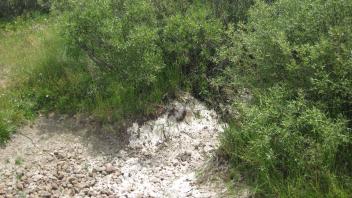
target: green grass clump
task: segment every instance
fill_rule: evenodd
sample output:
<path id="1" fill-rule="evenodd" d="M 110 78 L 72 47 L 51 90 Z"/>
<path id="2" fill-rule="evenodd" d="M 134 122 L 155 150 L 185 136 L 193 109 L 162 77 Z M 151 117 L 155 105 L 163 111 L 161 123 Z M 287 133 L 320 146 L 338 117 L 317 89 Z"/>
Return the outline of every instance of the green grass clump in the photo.
<path id="1" fill-rule="evenodd" d="M 17 128 L 21 124 L 25 122 L 25 121 L 34 117 L 34 114 L 32 110 L 33 104 L 31 101 L 24 97 L 22 97 L 20 92 L 14 90 L 12 91 L 6 91 L 0 90 L 0 110 L 1 108 L 0 115 L 0 144 L 6 142 L 10 136 Z"/>
<path id="2" fill-rule="evenodd" d="M 0 58 L 1 76 L 0 99 L 0 143 L 6 142 L 12 132 L 14 132 L 19 125 L 29 119 L 33 118 L 35 113 L 33 109 L 35 102 L 31 100 L 25 91 L 23 84 L 28 78 L 27 73 L 36 66 L 37 60 L 46 55 L 39 52 L 43 50 L 40 39 L 45 35 L 44 30 L 46 26 L 46 20 L 43 16 L 35 19 L 18 18 L 17 20 L 10 23 L 4 23 L 1 31 L 0 32 Z M 33 27 L 32 25 L 36 24 L 39 26 Z"/>
<path id="3" fill-rule="evenodd" d="M 19 166 L 23 164 L 24 160 L 20 157 L 16 157 L 15 161 L 15 165 L 18 165 Z"/>

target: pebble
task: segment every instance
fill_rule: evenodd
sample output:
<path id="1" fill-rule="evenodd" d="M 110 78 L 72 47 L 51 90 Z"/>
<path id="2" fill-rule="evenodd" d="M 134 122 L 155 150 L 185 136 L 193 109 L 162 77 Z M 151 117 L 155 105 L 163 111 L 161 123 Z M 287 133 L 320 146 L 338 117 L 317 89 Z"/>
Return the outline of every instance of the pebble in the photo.
<path id="1" fill-rule="evenodd" d="M 62 172 L 58 174 L 57 178 L 60 180 L 61 180 L 65 177 L 64 172 L 63 174 Z"/>
<path id="2" fill-rule="evenodd" d="M 17 187 L 18 190 L 23 190 L 23 188 L 24 188 L 22 183 L 17 183 L 16 187 Z"/>
<path id="3" fill-rule="evenodd" d="M 57 190 L 58 189 L 58 185 L 56 183 L 52 183 L 51 186 L 52 191 L 53 190 Z"/>
<path id="4" fill-rule="evenodd" d="M 35 175 L 33 176 L 32 177 L 33 181 L 36 182 L 42 179 L 44 177 L 41 175 Z"/>
<path id="5" fill-rule="evenodd" d="M 111 163 L 107 163 L 105 166 L 106 171 L 107 173 L 111 173 L 115 171 L 115 169 Z"/>
<path id="6" fill-rule="evenodd" d="M 100 167 L 99 166 L 96 170 L 99 172 L 102 172 L 106 170 L 106 167 L 104 166 Z"/>
<path id="7" fill-rule="evenodd" d="M 46 198 L 50 198 L 51 197 L 51 193 L 47 192 L 48 191 L 44 191 L 41 193 L 41 197 Z"/>

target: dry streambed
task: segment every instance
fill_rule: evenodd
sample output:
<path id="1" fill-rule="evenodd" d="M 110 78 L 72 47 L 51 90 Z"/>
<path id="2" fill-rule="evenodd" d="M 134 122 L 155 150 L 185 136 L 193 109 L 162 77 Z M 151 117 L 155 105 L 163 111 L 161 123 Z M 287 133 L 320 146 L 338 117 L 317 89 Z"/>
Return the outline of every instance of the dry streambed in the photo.
<path id="1" fill-rule="evenodd" d="M 135 123 L 124 133 L 116 132 L 113 126 L 103 128 L 89 119 L 59 117 L 52 115 L 47 118 L 41 117 L 32 125 L 24 127 L 12 139 L 5 148 L 0 149 L 0 197 L 229 197 L 227 189 L 221 179 L 213 175 L 199 181 L 198 175 L 209 162 L 219 142 L 218 138 L 222 131 L 224 126 L 219 120 L 215 112 L 207 109 L 204 105 L 191 97 L 186 96 L 174 102 L 167 108 L 165 113 L 155 120 L 149 121 L 141 125 Z"/>

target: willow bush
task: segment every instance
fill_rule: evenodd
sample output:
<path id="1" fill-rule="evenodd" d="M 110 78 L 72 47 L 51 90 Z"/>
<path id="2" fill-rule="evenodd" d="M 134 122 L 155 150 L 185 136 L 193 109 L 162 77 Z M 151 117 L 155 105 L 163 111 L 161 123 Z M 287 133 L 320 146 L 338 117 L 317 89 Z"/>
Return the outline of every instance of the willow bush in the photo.
<path id="1" fill-rule="evenodd" d="M 307 0 L 301 1 L 279 0 L 269 4 L 259 1 L 250 9 L 247 23 L 239 25 L 239 29 L 229 28 L 228 33 L 228 42 L 219 51 L 219 62 L 225 62 L 229 63 L 219 81 L 233 86 L 249 88 L 254 95 L 254 99 L 244 107 L 239 120 L 227 131 L 224 147 L 233 161 L 233 166 L 248 171 L 248 180 L 255 181 L 259 195 L 268 196 L 290 197 L 294 196 L 305 197 L 318 197 L 322 196 L 333 197 L 347 197 L 350 193 L 352 164 L 350 150 L 352 146 L 351 136 L 352 66 L 351 52 L 352 46 L 352 2 L 348 1 L 320 0 Z"/>
<path id="2" fill-rule="evenodd" d="M 89 0 L 87 1 L 70 1 L 70 7 L 62 24 L 66 38 L 74 53 L 78 49 L 89 56 L 101 70 L 114 76 L 120 83 L 130 87 L 135 91 L 137 95 L 151 92 L 157 87 L 161 86 L 170 88 L 181 87 L 189 89 L 197 95 L 205 95 L 207 87 L 207 75 L 214 65 L 213 57 L 216 53 L 216 49 L 220 44 L 223 24 L 212 15 L 210 6 L 206 3 L 186 1 L 157 1 L 135 0 L 131 1 L 119 0 L 103 0 L 95 1 Z M 165 84 L 170 86 L 160 85 Z"/>

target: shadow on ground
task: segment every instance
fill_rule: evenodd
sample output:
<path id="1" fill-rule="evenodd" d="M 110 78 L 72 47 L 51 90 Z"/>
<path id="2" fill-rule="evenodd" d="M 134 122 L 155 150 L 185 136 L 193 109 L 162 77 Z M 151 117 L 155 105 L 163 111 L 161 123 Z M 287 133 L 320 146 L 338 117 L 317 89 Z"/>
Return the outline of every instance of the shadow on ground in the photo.
<path id="1" fill-rule="evenodd" d="M 49 138 L 55 135 L 62 135 L 63 137 L 67 136 L 70 138 L 74 138 L 79 139 L 82 144 L 88 148 L 90 153 L 94 155 L 98 154 L 109 155 L 115 154 L 128 145 L 129 138 L 126 132 L 127 127 L 123 127 L 111 124 L 106 124 L 104 125 L 92 119 L 88 118 L 83 118 L 80 116 L 75 116 L 71 117 L 64 115 L 52 115 L 47 117 L 41 117 L 37 122 L 35 128 L 37 128 L 38 132 L 41 136 L 42 140 L 43 139 Z"/>

